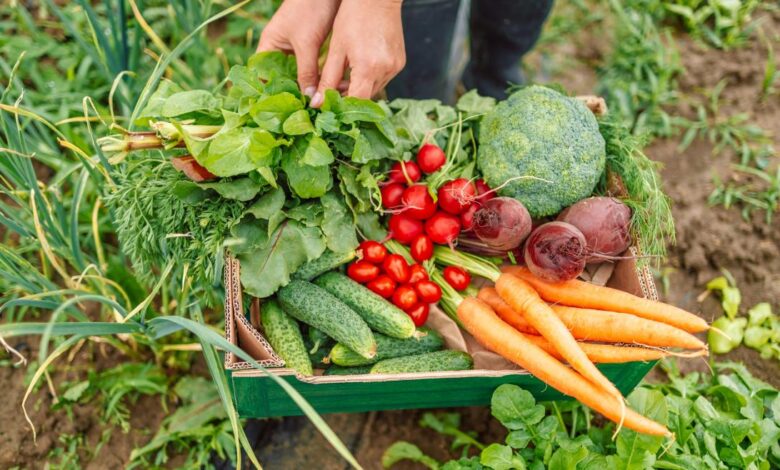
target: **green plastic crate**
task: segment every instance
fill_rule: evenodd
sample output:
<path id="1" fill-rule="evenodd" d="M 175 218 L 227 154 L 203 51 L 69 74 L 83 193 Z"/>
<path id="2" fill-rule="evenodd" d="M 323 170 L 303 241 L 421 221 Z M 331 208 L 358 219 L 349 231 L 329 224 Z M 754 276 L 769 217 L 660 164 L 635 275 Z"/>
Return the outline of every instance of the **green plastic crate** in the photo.
<path id="1" fill-rule="evenodd" d="M 453 407 L 487 405 L 495 388 L 504 383 L 516 384 L 529 391 L 539 401 L 560 400 L 568 398 L 525 371 L 505 371 L 481 370 L 420 374 L 296 377 L 292 370 L 281 367 L 283 363 L 260 333 L 254 330 L 244 315 L 240 283 L 238 279 L 238 262 L 229 259 L 226 264 L 225 282 L 226 290 L 226 333 L 229 341 L 239 345 L 263 365 L 288 382 L 321 413 L 358 412 L 382 410 Z M 262 372 L 228 353 L 225 361 L 226 371 L 239 415 L 246 418 L 257 418 L 290 416 L 303 414 L 299 408 L 280 386 Z M 617 263 L 607 285 L 650 298 L 657 298 L 652 276 L 648 269 L 638 267 L 633 259 L 624 259 Z M 628 394 L 652 368 L 655 362 L 621 364 L 603 364 L 598 367 L 624 394 Z"/>

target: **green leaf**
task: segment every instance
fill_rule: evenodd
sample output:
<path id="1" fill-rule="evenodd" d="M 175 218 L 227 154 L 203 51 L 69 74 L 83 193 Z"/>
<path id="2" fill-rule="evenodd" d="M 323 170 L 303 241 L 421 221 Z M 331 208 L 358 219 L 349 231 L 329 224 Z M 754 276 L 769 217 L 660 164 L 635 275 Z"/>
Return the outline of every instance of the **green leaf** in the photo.
<path id="1" fill-rule="evenodd" d="M 67 389 L 61 396 L 62 399 L 67 401 L 74 402 L 78 401 L 83 395 L 85 391 L 89 388 L 90 384 L 90 380 L 84 380 L 86 381 L 79 382 L 72 386 Z"/>
<path id="2" fill-rule="evenodd" d="M 283 123 L 283 132 L 288 135 L 301 135 L 314 132 L 314 127 L 311 122 L 308 111 L 304 109 L 301 109 L 291 114 Z"/>
<path id="3" fill-rule="evenodd" d="M 334 161 L 334 157 L 327 143 L 321 138 L 315 135 L 311 135 L 307 140 L 298 139 L 295 144 L 305 145 L 302 155 L 298 157 L 301 163 L 311 166 L 319 166 L 328 165 Z M 296 145 L 295 151 L 301 152 L 300 146 Z"/>
<path id="4" fill-rule="evenodd" d="M 654 462 L 656 453 L 663 443 L 664 438 L 660 436 L 645 435 L 629 429 L 623 428 L 618 435 L 616 442 L 617 454 L 623 461 L 628 469 L 645 469 Z M 665 399 L 661 392 L 637 387 L 628 398 L 629 406 L 638 413 L 662 424 L 666 424 L 668 420 L 668 412 Z M 653 462 L 649 461 L 651 457 Z"/>
<path id="5" fill-rule="evenodd" d="M 480 455 L 480 464 L 496 470 L 505 470 L 518 469 L 523 470 L 526 468 L 525 461 L 519 456 L 515 455 L 510 447 L 503 445 L 494 443 L 483 449 Z"/>
<path id="6" fill-rule="evenodd" d="M 465 113 L 466 117 L 473 115 L 486 113 L 492 110 L 496 104 L 496 100 L 491 97 L 484 97 L 479 95 L 477 91 L 474 89 L 469 91 L 460 97 L 456 105 L 457 109 L 462 112 Z"/>
<path id="7" fill-rule="evenodd" d="M 225 177 L 246 173 L 254 169 L 256 165 L 250 156 L 253 137 L 259 130 L 245 127 L 240 127 L 229 130 L 218 132 L 210 141 L 206 155 L 194 156 L 198 162 L 216 176 Z"/>
<path id="8" fill-rule="evenodd" d="M 323 111 L 319 113 L 315 119 L 315 127 L 319 134 L 323 133 L 321 132 L 335 133 L 340 130 L 340 124 L 337 117 L 335 113 L 331 111 Z"/>
<path id="9" fill-rule="evenodd" d="M 270 234 L 276 227 L 271 228 L 268 221 L 255 219 L 249 217 L 245 217 L 237 224 L 231 228 L 231 235 L 234 239 L 230 246 L 230 251 L 234 256 L 248 253 L 252 253 L 268 244 Z"/>
<path id="10" fill-rule="evenodd" d="M 774 316 L 772 312 L 771 304 L 767 302 L 762 302 L 752 307 L 748 312 L 749 321 L 749 325 L 754 326 L 759 326 L 763 325 L 766 321 L 772 319 Z"/>
<path id="11" fill-rule="evenodd" d="M 575 450 L 569 450 L 560 448 L 554 452 L 548 464 L 549 470 L 565 470 L 576 469 L 579 463 L 585 459 L 589 453 L 588 449 L 584 447 L 580 447 Z"/>
<path id="12" fill-rule="evenodd" d="M 295 96 L 288 92 L 284 92 L 277 94 L 264 97 L 257 100 L 250 108 L 250 115 L 260 128 L 276 133 L 281 133 L 283 122 L 296 111 L 303 109 L 303 103 Z"/>
<path id="13" fill-rule="evenodd" d="M 248 67 L 256 72 L 261 80 L 270 80 L 274 75 L 291 79 L 295 79 L 297 76 L 296 56 L 285 54 L 279 51 L 267 51 L 257 53 L 251 56 L 248 60 Z"/>
<path id="14" fill-rule="evenodd" d="M 335 112 L 339 120 L 345 124 L 351 124 L 359 121 L 364 122 L 379 122 L 385 119 L 387 115 L 384 109 L 376 103 L 370 100 L 351 97 L 344 97 L 335 104 Z"/>
<path id="15" fill-rule="evenodd" d="M 746 346 L 756 349 L 759 349 L 770 341 L 773 335 L 773 331 L 771 329 L 759 326 L 750 326 L 745 330 L 744 337 L 744 342 Z"/>
<path id="16" fill-rule="evenodd" d="M 344 253 L 355 249 L 358 245 L 353 219 L 350 214 L 341 194 L 335 191 L 331 191 L 322 196 L 320 200 L 324 210 L 323 216 L 323 220 L 321 228 L 326 237 L 327 248 L 337 253 Z"/>
<path id="17" fill-rule="evenodd" d="M 387 232 L 383 225 L 380 223 L 378 213 L 371 211 L 367 212 L 359 213 L 356 216 L 356 221 L 358 229 L 363 237 L 367 239 L 378 241 L 385 239 L 387 235 Z"/>
<path id="18" fill-rule="evenodd" d="M 287 220 L 272 234 L 266 247 L 253 252 L 239 255 L 239 260 L 241 264 L 241 282 L 247 294 L 260 298 L 268 297 L 277 291 L 281 287 L 289 283 L 291 274 L 295 272 L 301 265 L 318 257 L 324 252 L 326 246 L 319 228 L 307 227 L 294 220 Z"/>
<path id="19" fill-rule="evenodd" d="M 506 427 L 511 430 L 517 430 L 532 426 L 540 422 L 544 416 L 545 412 L 543 405 L 537 405 L 531 393 L 515 385 L 509 384 L 503 384 L 496 389 L 493 394 L 491 400 L 491 413 L 496 418 Z"/>
<path id="20" fill-rule="evenodd" d="M 405 441 L 398 441 L 393 444 L 383 453 L 381 462 L 384 468 L 389 468 L 401 461 L 408 460 L 422 464 L 430 469 L 435 470 L 439 468 L 439 462 L 432 458 L 426 455 L 415 445 Z"/>
<path id="21" fill-rule="evenodd" d="M 224 198 L 244 202 L 248 201 L 256 197 L 259 192 L 268 185 L 254 181 L 250 178 L 239 178 L 229 181 L 220 181 L 208 183 L 202 183 L 198 185 L 202 188 L 213 190 Z"/>
<path id="22" fill-rule="evenodd" d="M 299 155 L 299 153 L 291 149 L 283 154 L 282 161 L 282 168 L 287 177 L 290 188 L 301 198 L 314 198 L 323 196 L 332 185 L 332 180 L 329 166 L 325 165 L 321 166 L 313 166 L 307 165 L 301 161 L 303 155 Z"/>
<path id="23" fill-rule="evenodd" d="M 161 107 L 161 116 L 168 118 L 176 117 L 195 112 L 204 112 L 210 114 L 218 110 L 221 106 L 221 101 L 210 92 L 203 90 L 192 90 L 188 91 L 183 91 L 173 94 L 167 98 Z"/>
<path id="24" fill-rule="evenodd" d="M 733 319 L 723 316 L 713 322 L 712 327 L 708 333 L 708 343 L 712 352 L 718 354 L 725 354 L 740 345 L 742 341 L 745 327 L 747 323 L 747 318 L 742 317 Z"/>
<path id="25" fill-rule="evenodd" d="M 731 285 L 725 276 L 722 276 L 709 281 L 706 287 L 708 291 L 719 291 L 721 295 L 721 299 L 722 307 L 729 318 L 735 318 L 738 312 L 741 301 L 741 293 L 737 287 Z"/>
<path id="26" fill-rule="evenodd" d="M 286 200 L 284 191 L 280 188 L 277 188 L 265 194 L 249 207 L 246 211 L 246 213 L 252 214 L 255 218 L 260 219 L 268 220 L 281 211 Z"/>
<path id="27" fill-rule="evenodd" d="M 174 94 L 182 91 L 182 89 L 178 84 L 166 79 L 162 79 L 154 93 L 150 97 L 145 107 L 141 111 L 134 124 L 141 126 L 147 125 L 151 119 L 162 116 L 162 109 L 167 99 Z"/>
<path id="28" fill-rule="evenodd" d="M 388 141 L 378 130 L 369 128 L 361 128 L 355 140 L 355 144 L 352 151 L 351 160 L 356 163 L 364 164 L 372 160 L 376 160 L 390 158 L 394 157 L 394 149 L 392 143 Z"/>

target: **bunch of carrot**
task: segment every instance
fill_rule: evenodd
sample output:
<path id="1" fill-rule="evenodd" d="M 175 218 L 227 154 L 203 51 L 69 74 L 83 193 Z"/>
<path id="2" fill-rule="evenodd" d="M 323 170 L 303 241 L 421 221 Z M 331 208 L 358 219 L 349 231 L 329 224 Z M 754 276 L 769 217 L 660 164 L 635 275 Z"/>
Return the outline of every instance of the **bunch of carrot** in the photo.
<path id="1" fill-rule="evenodd" d="M 484 346 L 524 368 L 552 387 L 577 399 L 610 419 L 638 432 L 655 435 L 670 435 L 667 428 L 627 408 L 621 393 L 595 366 L 594 362 L 622 362 L 655 360 L 670 354 L 697 356 L 707 355 L 706 345 L 692 334 L 710 328 L 704 320 L 690 313 L 667 304 L 635 296 L 622 291 L 576 280 L 552 283 L 539 279 L 524 267 L 517 266 L 507 267 L 501 273 L 495 266 L 489 267 L 469 255 L 451 251 L 436 259 L 444 264 L 456 263 L 474 274 L 493 280 L 496 286 L 483 288 L 476 297 L 458 298 L 456 314 L 462 326 Z M 681 348 L 692 350 L 687 353 L 674 353 L 664 348 Z M 572 367 L 566 367 L 561 361 L 566 361 Z"/>

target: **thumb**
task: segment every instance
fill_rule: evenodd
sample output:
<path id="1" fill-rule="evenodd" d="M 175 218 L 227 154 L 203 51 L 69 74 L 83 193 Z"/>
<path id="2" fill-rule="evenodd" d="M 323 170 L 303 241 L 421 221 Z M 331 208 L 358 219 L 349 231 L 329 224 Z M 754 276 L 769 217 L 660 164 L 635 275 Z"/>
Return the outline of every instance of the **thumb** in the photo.
<path id="1" fill-rule="evenodd" d="M 319 108 L 324 100 L 324 92 L 328 89 L 337 89 L 343 78 L 346 61 L 345 56 L 340 52 L 332 49 L 329 53 L 321 75 L 317 90 L 310 103 L 312 107 Z"/>
<path id="2" fill-rule="evenodd" d="M 299 86 L 303 93 L 311 98 L 314 94 L 317 88 L 319 78 L 318 57 L 319 47 L 302 47 L 295 50 L 297 65 L 297 78 Z"/>

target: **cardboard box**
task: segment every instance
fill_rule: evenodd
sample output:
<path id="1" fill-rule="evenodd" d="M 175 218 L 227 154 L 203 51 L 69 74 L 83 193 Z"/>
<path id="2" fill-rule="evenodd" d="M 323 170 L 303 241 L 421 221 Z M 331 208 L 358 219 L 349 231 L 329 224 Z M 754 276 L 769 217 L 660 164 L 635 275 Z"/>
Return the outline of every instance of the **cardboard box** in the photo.
<path id="1" fill-rule="evenodd" d="M 317 375 L 310 377 L 296 376 L 294 371 L 284 368 L 283 362 L 273 351 L 268 343 L 246 318 L 239 277 L 239 263 L 229 258 L 226 262 L 225 275 L 226 300 L 225 305 L 225 329 L 228 340 L 242 348 L 275 374 L 284 379 L 306 398 L 321 413 L 346 412 L 361 412 L 375 410 L 430 408 L 487 405 L 495 388 L 504 383 L 516 384 L 531 392 L 537 400 L 559 400 L 567 398 L 524 370 L 479 370 L 417 374 L 330 376 Z M 239 415 L 246 418 L 257 418 L 301 415 L 301 411 L 288 395 L 270 378 L 228 352 L 225 359 L 226 371 Z M 607 280 L 605 285 L 652 299 L 658 299 L 652 275 L 646 267 L 639 267 L 633 258 L 620 259 L 607 274 L 602 270 L 597 275 Z M 653 367 L 654 362 L 599 365 L 599 369 L 625 394 L 629 393 Z"/>

